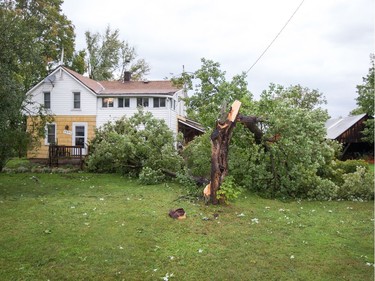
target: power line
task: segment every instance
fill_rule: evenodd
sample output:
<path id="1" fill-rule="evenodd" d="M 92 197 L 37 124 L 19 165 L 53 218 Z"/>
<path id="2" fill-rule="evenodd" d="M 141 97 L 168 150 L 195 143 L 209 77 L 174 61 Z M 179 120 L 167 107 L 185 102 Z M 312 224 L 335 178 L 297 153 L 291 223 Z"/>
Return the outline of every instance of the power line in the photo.
<path id="1" fill-rule="evenodd" d="M 302 5 L 305 0 L 302 0 L 298 7 L 297 7 L 293 13 L 287 21 L 282 28 L 275 37 L 266 48 L 262 53 L 257 59 L 246 72 L 246 74 L 254 67 L 263 56 L 268 50 L 276 40 L 286 27 L 292 19 Z"/>

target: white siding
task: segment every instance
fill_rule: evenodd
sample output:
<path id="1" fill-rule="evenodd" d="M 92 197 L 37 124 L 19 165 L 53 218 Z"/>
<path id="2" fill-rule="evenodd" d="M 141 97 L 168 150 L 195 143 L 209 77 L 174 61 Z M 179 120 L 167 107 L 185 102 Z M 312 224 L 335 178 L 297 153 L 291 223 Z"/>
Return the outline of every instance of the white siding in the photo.
<path id="1" fill-rule="evenodd" d="M 137 96 L 130 97 L 130 107 L 118 108 L 118 98 L 114 96 L 114 106 L 111 108 L 102 108 L 102 97 L 99 97 L 62 69 L 57 69 L 53 74 L 55 78 L 53 82 L 41 82 L 27 93 L 32 96 L 32 100 L 41 105 L 44 105 L 44 92 L 51 92 L 51 113 L 55 115 L 96 115 L 96 127 L 100 127 L 107 122 L 117 120 L 123 116 L 130 117 L 137 112 Z M 171 130 L 176 134 L 177 132 L 177 115 L 186 116 L 185 104 L 182 100 L 185 96 L 184 90 L 179 90 L 172 96 L 165 96 L 155 95 L 155 97 L 166 97 L 166 107 L 153 108 L 153 95 L 144 95 L 144 97 L 149 97 L 149 106 L 144 109 L 150 112 L 158 119 L 163 119 Z M 81 109 L 74 109 L 73 97 L 73 92 L 80 92 L 81 102 Z M 173 101 L 174 100 L 177 106 L 173 109 Z"/>
<path id="2" fill-rule="evenodd" d="M 33 95 L 32 100 L 41 105 L 44 105 L 44 96 L 43 92 L 47 91 L 51 93 L 51 106 L 50 110 L 52 114 L 59 115 L 96 115 L 96 103 L 97 99 L 96 96 L 79 82 L 70 76 L 64 71 L 60 70 L 55 73 L 56 80 L 52 83 L 48 82 L 42 82 L 36 87 L 31 90 L 28 94 Z M 73 109 L 73 92 L 80 92 L 81 102 L 81 109 Z"/>
<path id="3" fill-rule="evenodd" d="M 114 107 L 110 108 L 102 108 L 102 99 L 98 97 L 97 108 L 97 127 L 100 127 L 107 122 L 117 120 L 124 116 L 128 118 L 135 114 L 138 110 L 136 105 L 137 97 L 130 97 L 130 107 L 118 108 L 118 103 L 117 98 L 114 98 Z M 153 97 L 149 95 L 149 107 L 145 107 L 144 110 L 152 113 L 155 118 L 164 120 L 169 128 L 176 134 L 177 132 L 177 116 L 176 111 L 170 108 L 170 104 L 167 99 L 166 107 L 162 107 L 156 108 L 153 107 Z"/>

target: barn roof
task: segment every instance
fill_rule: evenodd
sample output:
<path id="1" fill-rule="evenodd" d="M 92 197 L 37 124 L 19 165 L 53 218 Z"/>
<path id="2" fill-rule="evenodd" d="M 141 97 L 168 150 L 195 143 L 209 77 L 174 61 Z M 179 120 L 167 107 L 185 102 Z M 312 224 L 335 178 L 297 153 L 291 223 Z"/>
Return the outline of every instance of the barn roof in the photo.
<path id="1" fill-rule="evenodd" d="M 327 139 L 335 139 L 353 126 L 365 116 L 366 116 L 366 114 L 362 114 L 360 115 L 355 115 L 346 117 L 332 118 L 326 121 L 325 125 L 327 132 L 327 136 L 326 134 Z"/>

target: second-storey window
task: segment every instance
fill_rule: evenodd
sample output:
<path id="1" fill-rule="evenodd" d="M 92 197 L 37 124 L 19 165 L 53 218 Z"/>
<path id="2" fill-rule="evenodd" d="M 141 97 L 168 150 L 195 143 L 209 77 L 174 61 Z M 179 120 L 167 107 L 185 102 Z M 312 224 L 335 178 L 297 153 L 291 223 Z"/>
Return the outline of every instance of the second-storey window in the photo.
<path id="1" fill-rule="evenodd" d="M 44 108 L 49 109 L 51 108 L 51 97 L 50 92 L 44 92 Z"/>
<path id="2" fill-rule="evenodd" d="M 80 93 L 78 92 L 74 92 L 73 94 L 74 98 L 74 102 L 73 107 L 75 109 L 79 109 L 81 108 L 81 104 Z"/>
<path id="3" fill-rule="evenodd" d="M 105 108 L 109 107 L 113 107 L 114 104 L 113 99 L 114 98 L 102 98 L 102 107 L 106 107 Z"/>
<path id="4" fill-rule="evenodd" d="M 118 98 L 118 106 L 119 108 L 126 107 L 130 107 L 130 102 L 129 98 Z"/>
<path id="5" fill-rule="evenodd" d="M 160 98 L 157 97 L 153 98 L 153 106 L 156 107 L 165 107 L 166 105 L 166 98 Z"/>
<path id="6" fill-rule="evenodd" d="M 149 98 L 141 97 L 143 98 L 137 98 L 137 107 L 139 106 L 148 107 L 149 105 Z"/>

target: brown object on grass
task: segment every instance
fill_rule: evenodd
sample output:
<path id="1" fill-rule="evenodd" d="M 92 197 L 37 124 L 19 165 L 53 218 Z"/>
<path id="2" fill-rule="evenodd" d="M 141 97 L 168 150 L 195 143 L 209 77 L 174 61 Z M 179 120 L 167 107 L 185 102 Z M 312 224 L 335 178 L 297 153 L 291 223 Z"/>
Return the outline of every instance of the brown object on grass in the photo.
<path id="1" fill-rule="evenodd" d="M 186 217 L 186 213 L 183 208 L 177 208 L 179 209 L 171 210 L 169 211 L 169 215 L 171 218 L 178 219 L 185 219 Z"/>

